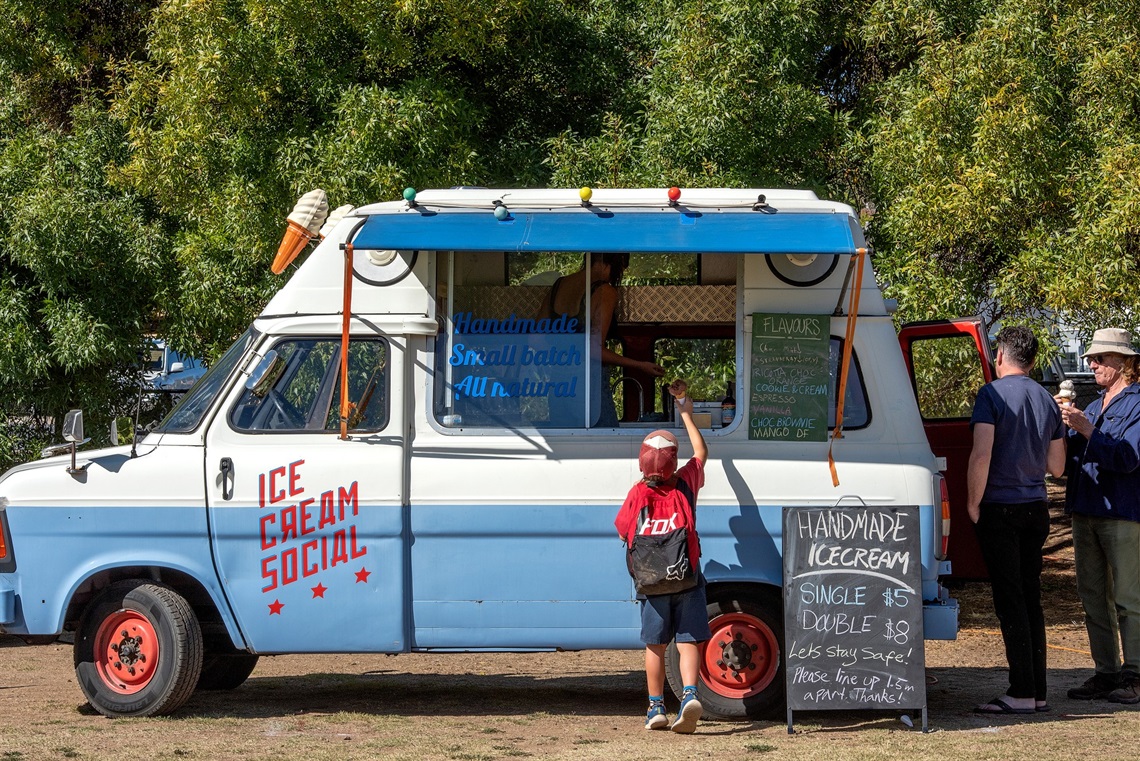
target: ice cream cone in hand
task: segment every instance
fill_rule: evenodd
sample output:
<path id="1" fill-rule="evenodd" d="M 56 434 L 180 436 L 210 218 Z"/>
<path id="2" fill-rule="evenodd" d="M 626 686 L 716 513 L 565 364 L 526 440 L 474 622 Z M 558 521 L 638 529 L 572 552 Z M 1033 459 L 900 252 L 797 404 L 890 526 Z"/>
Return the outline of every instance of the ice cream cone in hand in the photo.
<path id="1" fill-rule="evenodd" d="M 669 392 L 674 398 L 678 411 L 683 412 L 687 410 L 691 412 L 692 408 L 692 403 L 687 396 L 687 382 L 682 379 L 677 379 L 672 382 L 668 388 Z"/>
<path id="2" fill-rule="evenodd" d="M 1059 385 L 1059 390 L 1057 396 L 1060 398 L 1062 406 L 1072 406 L 1076 396 L 1073 382 L 1070 380 L 1064 380 Z"/>

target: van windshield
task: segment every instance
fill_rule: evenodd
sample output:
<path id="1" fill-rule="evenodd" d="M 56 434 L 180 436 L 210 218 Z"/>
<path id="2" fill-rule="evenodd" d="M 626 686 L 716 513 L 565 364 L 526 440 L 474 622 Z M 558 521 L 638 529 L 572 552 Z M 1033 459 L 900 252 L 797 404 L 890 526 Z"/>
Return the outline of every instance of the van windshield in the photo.
<path id="1" fill-rule="evenodd" d="M 243 356 L 258 334 L 251 326 L 224 354 L 192 388 L 181 401 L 153 431 L 164 433 L 186 433 L 195 430 Z"/>

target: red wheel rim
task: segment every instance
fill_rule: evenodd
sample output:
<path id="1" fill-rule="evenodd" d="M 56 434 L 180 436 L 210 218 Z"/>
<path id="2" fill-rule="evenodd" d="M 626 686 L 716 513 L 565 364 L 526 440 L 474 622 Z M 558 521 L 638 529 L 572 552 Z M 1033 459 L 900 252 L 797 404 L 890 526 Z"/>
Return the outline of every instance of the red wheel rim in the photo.
<path id="1" fill-rule="evenodd" d="M 712 635 L 703 652 L 701 664 L 701 676 L 706 686 L 718 695 L 734 699 L 746 698 L 767 689 L 779 671 L 780 649 L 775 633 L 758 617 L 741 613 L 732 613 L 715 617 L 710 623 Z"/>
<path id="2" fill-rule="evenodd" d="M 104 684 L 115 692 L 127 695 L 137 693 L 149 684 L 158 665 L 159 649 L 158 637 L 152 624 L 142 613 L 124 609 L 107 617 L 98 629 L 95 639 L 94 664 Z"/>

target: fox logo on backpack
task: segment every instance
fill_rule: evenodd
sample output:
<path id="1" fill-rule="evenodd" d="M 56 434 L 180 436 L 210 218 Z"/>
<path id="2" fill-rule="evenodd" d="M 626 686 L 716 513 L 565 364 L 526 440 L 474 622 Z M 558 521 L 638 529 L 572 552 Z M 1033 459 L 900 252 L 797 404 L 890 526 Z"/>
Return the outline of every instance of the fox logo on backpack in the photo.
<path id="1" fill-rule="evenodd" d="M 677 504 L 680 500 L 667 500 L 665 507 L 674 509 L 681 508 L 671 515 L 651 518 L 651 505 L 642 505 L 637 522 L 637 531 L 631 540 L 627 539 L 627 564 L 639 594 L 649 595 L 670 594 L 686 590 L 697 585 L 697 576 L 689 557 L 689 522 L 682 513 L 684 507 L 689 507 L 688 500 L 684 498 L 685 506 Z M 676 493 L 681 496 L 682 489 L 676 489 Z"/>

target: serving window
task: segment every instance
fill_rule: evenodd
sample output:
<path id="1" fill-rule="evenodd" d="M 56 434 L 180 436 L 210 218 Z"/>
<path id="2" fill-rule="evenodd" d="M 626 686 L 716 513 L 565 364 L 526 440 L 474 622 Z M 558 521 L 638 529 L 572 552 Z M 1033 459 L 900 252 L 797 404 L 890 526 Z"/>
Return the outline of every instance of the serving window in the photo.
<path id="1" fill-rule="evenodd" d="M 743 397 L 735 400 L 738 415 L 749 413 L 748 384 L 739 385 L 737 301 L 738 256 L 722 254 L 630 254 L 617 288 L 618 296 L 607 335 L 600 335 L 595 305 L 596 283 L 585 284 L 596 260 L 587 252 L 442 252 L 437 258 L 437 303 L 441 321 L 434 352 L 433 415 L 440 426 L 456 430 L 501 429 L 646 429 L 670 424 L 674 409 L 664 386 L 676 377 L 688 380 L 699 424 L 712 429 L 722 426 L 721 404 L 729 394 Z M 845 428 L 866 425 L 870 415 L 859 377 L 848 383 Z M 620 357 L 664 367 L 664 377 L 653 374 L 647 366 L 603 358 L 603 346 Z M 577 294 L 559 299 L 554 294 L 577 285 Z M 838 340 L 832 342 L 832 370 L 837 362 Z M 835 401 L 826 424 L 833 425 Z"/>
<path id="2" fill-rule="evenodd" d="M 707 402 L 719 404 L 735 375 L 736 257 L 660 254 L 627 255 L 548 252 L 507 253 L 455 252 L 439 256 L 438 295 L 443 326 L 436 344 L 434 414 L 441 426 L 457 428 L 542 428 L 547 429 L 634 428 L 662 422 L 672 410 L 662 410 L 663 380 L 684 377 L 709 392 Z M 728 344 L 719 367 L 700 366 L 702 377 L 695 376 L 690 355 L 658 351 L 658 338 L 711 338 Z M 600 270 L 617 278 L 617 302 L 609 316 L 609 330 L 601 334 Z M 595 269 L 598 261 L 620 261 L 620 278 L 611 270 Z M 665 377 L 658 377 L 646 367 L 651 362 L 665 367 Z"/>

